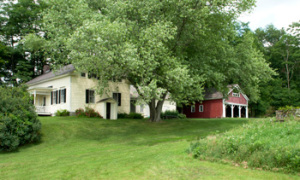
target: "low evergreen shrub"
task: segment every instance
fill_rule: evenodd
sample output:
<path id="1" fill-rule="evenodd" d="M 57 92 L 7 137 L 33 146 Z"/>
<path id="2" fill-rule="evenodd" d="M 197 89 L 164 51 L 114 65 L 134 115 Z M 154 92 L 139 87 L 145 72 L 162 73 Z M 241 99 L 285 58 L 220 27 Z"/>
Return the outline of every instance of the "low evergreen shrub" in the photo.
<path id="1" fill-rule="evenodd" d="M 64 109 L 62 110 L 57 110 L 55 114 L 55 116 L 69 116 L 70 114 L 70 112 L 68 110 Z"/>
<path id="2" fill-rule="evenodd" d="M 125 119 L 129 117 L 130 116 L 126 113 L 118 113 L 118 119 Z"/>
<path id="3" fill-rule="evenodd" d="M 192 144 L 188 150 L 195 158 L 217 161 L 224 161 L 228 162 L 230 160 L 233 162 L 242 164 L 246 162 L 249 167 L 259 168 L 276 171 L 293 172 L 300 172 L 300 123 L 296 121 L 279 122 L 271 121 L 256 120 L 247 124 L 242 127 L 231 130 L 225 133 L 203 139 L 198 142 Z"/>
<path id="4" fill-rule="evenodd" d="M 132 119 L 143 119 L 144 117 L 139 113 L 130 113 L 127 118 Z"/>
<path id="5" fill-rule="evenodd" d="M 177 110 L 168 110 L 162 113 L 161 114 L 161 118 L 174 118 L 185 119 L 186 117 L 186 115 L 184 114 L 179 113 Z"/>
<path id="6" fill-rule="evenodd" d="M 35 108 L 32 103 L 32 99 L 25 86 L 19 87 L 0 87 L 0 147 L 0 151 L 11 151 L 15 150 L 20 146 L 28 143 L 37 142 L 40 140 L 41 134 L 40 135 L 41 124 L 37 117 L 35 110 Z"/>

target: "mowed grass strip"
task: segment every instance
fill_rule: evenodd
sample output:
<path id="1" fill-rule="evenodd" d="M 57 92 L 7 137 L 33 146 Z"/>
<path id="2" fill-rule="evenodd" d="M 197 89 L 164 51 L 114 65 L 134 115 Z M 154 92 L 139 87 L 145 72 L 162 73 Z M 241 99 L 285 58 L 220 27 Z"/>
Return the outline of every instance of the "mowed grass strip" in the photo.
<path id="1" fill-rule="evenodd" d="M 151 123 L 144 120 L 134 120 L 122 119 L 114 121 L 92 118 L 60 117 L 41 117 L 43 138 L 42 136 L 42 142 L 36 145 L 30 145 L 22 147 L 17 152 L 0 154 L 0 179 L 230 179 L 297 179 L 298 176 L 246 169 L 227 165 L 196 160 L 186 154 L 185 151 L 189 146 L 190 142 L 218 132 L 223 132 L 241 125 L 248 122 L 246 120 L 238 119 L 189 120 L 168 120 L 161 123 Z"/>

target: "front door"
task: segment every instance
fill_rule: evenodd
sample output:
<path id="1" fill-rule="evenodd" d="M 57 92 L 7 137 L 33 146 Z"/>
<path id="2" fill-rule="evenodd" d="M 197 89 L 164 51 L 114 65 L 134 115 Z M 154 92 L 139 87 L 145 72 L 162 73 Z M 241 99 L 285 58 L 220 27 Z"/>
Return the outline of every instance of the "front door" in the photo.
<path id="1" fill-rule="evenodd" d="M 111 119 L 111 112 L 110 114 L 111 110 L 111 103 L 106 103 L 106 119 Z"/>

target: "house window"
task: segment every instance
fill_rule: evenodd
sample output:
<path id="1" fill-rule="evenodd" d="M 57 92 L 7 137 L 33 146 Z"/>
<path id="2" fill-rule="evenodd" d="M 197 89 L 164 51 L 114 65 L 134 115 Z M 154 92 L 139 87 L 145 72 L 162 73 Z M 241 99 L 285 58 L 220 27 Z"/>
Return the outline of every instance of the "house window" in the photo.
<path id="1" fill-rule="evenodd" d="M 144 105 L 140 105 L 140 112 L 143 112 L 144 110 Z"/>
<path id="2" fill-rule="evenodd" d="M 232 96 L 235 97 L 240 97 L 240 93 L 232 93 Z"/>
<path id="3" fill-rule="evenodd" d="M 81 75 L 81 77 L 86 77 L 86 73 L 82 72 Z"/>
<path id="4" fill-rule="evenodd" d="M 199 112 L 203 112 L 204 110 L 203 105 L 199 105 Z"/>
<path id="5" fill-rule="evenodd" d="M 86 89 L 86 103 L 95 103 L 95 91 L 94 90 Z"/>
<path id="6" fill-rule="evenodd" d="M 62 89 L 60 89 L 59 92 L 60 96 L 59 101 L 61 103 L 66 103 L 66 88 Z"/>
<path id="7" fill-rule="evenodd" d="M 52 91 L 51 94 L 51 105 L 54 104 L 58 104 L 59 102 L 59 96 L 58 98 L 59 93 L 57 92 L 59 92 L 57 89 L 56 91 Z"/>
<path id="8" fill-rule="evenodd" d="M 191 112 L 194 113 L 195 111 L 195 105 L 192 105 L 191 108 Z"/>
<path id="9" fill-rule="evenodd" d="M 120 105 L 121 107 L 121 93 L 113 93 L 113 99 L 117 101 L 119 107 Z"/>

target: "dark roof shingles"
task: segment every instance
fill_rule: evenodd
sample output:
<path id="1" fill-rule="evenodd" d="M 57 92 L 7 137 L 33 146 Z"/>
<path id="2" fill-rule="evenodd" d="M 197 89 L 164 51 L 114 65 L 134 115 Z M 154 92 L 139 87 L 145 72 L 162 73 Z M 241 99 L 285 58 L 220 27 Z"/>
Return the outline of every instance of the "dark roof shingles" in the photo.
<path id="1" fill-rule="evenodd" d="M 26 84 L 31 84 L 38 83 L 38 82 L 53 78 L 54 77 L 62 75 L 73 72 L 75 69 L 75 67 L 71 64 L 68 65 L 63 67 L 59 70 L 54 72 L 53 69 L 51 72 L 44 74 L 41 75 L 27 82 Z"/>

